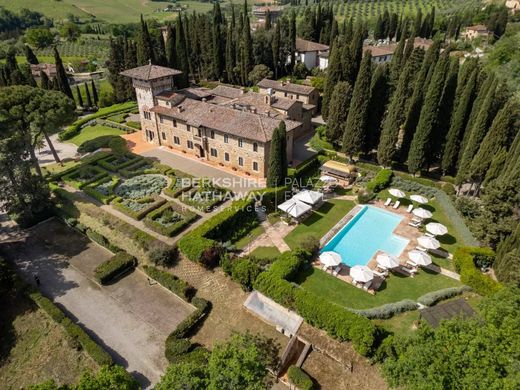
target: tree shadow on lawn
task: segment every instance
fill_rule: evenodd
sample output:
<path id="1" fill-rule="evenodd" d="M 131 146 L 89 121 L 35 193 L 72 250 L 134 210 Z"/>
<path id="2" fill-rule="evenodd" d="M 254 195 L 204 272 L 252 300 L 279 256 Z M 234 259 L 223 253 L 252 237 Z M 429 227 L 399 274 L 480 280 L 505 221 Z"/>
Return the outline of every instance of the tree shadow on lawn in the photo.
<path id="1" fill-rule="evenodd" d="M 442 236 L 436 236 L 436 238 L 441 244 L 448 245 L 452 245 L 456 243 L 457 241 L 455 237 L 453 235 L 449 234 L 446 234 Z"/>
<path id="2" fill-rule="evenodd" d="M 300 223 L 300 225 L 310 226 L 325 217 L 328 212 L 334 208 L 334 204 L 333 204 L 329 202 L 325 202 L 319 209 L 313 211 L 311 215 Z"/>

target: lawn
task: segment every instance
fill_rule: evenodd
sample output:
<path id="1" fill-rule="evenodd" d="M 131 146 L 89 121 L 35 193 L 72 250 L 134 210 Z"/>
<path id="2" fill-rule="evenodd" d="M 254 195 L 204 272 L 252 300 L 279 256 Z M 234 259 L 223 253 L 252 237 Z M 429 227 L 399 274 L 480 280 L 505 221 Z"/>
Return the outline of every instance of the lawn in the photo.
<path id="1" fill-rule="evenodd" d="M 451 278 L 422 269 L 419 272 L 414 278 L 401 276 L 393 274 L 384 282 L 381 288 L 376 295 L 372 295 L 324 272 L 324 271 L 312 267 L 301 274 L 297 283 L 314 294 L 344 307 L 359 309 L 375 307 L 385 304 L 399 301 L 405 299 L 415 300 L 426 293 L 450 287 L 454 287 L 461 286 L 461 283 Z"/>
<path id="2" fill-rule="evenodd" d="M 317 210 L 313 211 L 312 215 L 307 218 L 302 222 L 291 232 L 287 235 L 284 239 L 291 249 L 297 248 L 306 237 L 313 236 L 319 240 L 324 235 L 355 206 L 354 202 L 345 200 L 333 199 L 327 201 Z"/>
<path id="3" fill-rule="evenodd" d="M 245 248 L 252 242 L 262 234 L 264 233 L 264 229 L 260 224 L 253 229 L 249 232 L 249 234 L 232 244 L 234 244 L 234 245 L 237 249 L 242 250 Z"/>
<path id="4" fill-rule="evenodd" d="M 126 133 L 122 130 L 100 125 L 96 125 L 94 126 L 90 126 L 83 128 L 79 134 L 72 138 L 67 141 L 79 146 L 86 141 L 91 140 L 97 138 L 101 136 L 112 135 L 121 135 Z"/>
<path id="5" fill-rule="evenodd" d="M 255 257 L 261 259 L 273 259 L 277 258 L 280 254 L 281 253 L 278 249 L 277 247 L 271 246 L 260 246 L 256 248 L 250 253 L 250 256 Z"/>

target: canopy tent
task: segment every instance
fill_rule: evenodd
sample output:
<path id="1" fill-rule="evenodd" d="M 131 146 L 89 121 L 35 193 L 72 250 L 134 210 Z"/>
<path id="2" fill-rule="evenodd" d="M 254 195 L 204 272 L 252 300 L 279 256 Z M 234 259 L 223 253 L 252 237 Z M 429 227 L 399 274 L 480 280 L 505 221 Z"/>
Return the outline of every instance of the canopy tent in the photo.
<path id="1" fill-rule="evenodd" d="M 374 276 L 372 270 L 368 267 L 364 265 L 355 265 L 357 266 L 353 266 L 350 270 L 350 275 L 353 279 L 354 281 L 358 282 L 362 282 L 364 283 L 372 280 Z"/>
<path id="2" fill-rule="evenodd" d="M 439 241 L 432 237 L 424 236 L 422 236 L 418 238 L 418 244 L 427 249 L 438 249 L 441 245 Z"/>
<path id="3" fill-rule="evenodd" d="M 312 206 L 311 206 L 296 199 L 292 198 L 277 206 L 279 209 L 285 212 L 291 216 L 297 218 L 301 216 L 311 210 L 312 210 Z"/>
<path id="4" fill-rule="evenodd" d="M 390 190 L 389 188 L 389 193 L 393 196 L 399 198 L 403 198 L 405 197 L 405 193 L 404 192 L 400 190 L 395 188 L 391 188 Z"/>
<path id="5" fill-rule="evenodd" d="M 399 262 L 397 258 L 386 253 L 382 253 L 378 255 L 377 254 L 376 260 L 379 265 L 385 268 L 394 268 L 398 266 L 399 266 Z"/>
<path id="6" fill-rule="evenodd" d="M 307 190 L 304 190 L 294 195 L 292 199 L 296 199 L 305 203 L 312 205 L 318 204 L 322 202 L 323 200 L 323 194 L 319 192 Z"/>
<path id="7" fill-rule="evenodd" d="M 413 194 L 415 195 L 411 195 L 410 198 L 411 200 L 416 202 L 422 204 L 428 203 L 428 199 L 425 197 L 421 195 Z"/>
<path id="8" fill-rule="evenodd" d="M 431 258 L 427 253 L 417 250 L 413 250 L 409 252 L 408 251 L 408 255 L 409 259 L 418 265 L 426 266 L 432 263 L 432 259 Z"/>
<path id="9" fill-rule="evenodd" d="M 337 266 L 342 262 L 342 258 L 341 257 L 338 253 L 331 251 L 327 251 L 320 254 L 319 259 L 322 264 L 327 266 L 328 267 L 332 267 Z"/>
<path id="10" fill-rule="evenodd" d="M 428 223 L 426 226 L 426 230 L 430 233 L 436 236 L 440 236 L 448 233 L 448 231 L 447 227 L 442 224 L 438 223 L 435 223 L 431 222 L 433 223 Z"/>
<path id="11" fill-rule="evenodd" d="M 432 213 L 429 211 L 423 208 L 420 208 L 420 207 L 413 210 L 412 213 L 416 216 L 423 219 L 431 218 L 432 217 Z"/>
<path id="12" fill-rule="evenodd" d="M 337 179 L 331 176 L 327 175 L 324 175 L 320 177 L 319 180 L 325 183 L 334 183 L 338 181 Z"/>

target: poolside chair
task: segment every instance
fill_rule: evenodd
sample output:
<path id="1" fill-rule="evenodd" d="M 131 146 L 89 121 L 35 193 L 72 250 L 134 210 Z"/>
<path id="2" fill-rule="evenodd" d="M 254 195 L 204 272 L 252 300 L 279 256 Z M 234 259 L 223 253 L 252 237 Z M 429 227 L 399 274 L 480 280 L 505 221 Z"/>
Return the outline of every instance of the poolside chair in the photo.
<path id="1" fill-rule="evenodd" d="M 415 217 L 410 221 L 421 224 L 422 223 L 422 219 L 416 218 Z"/>
<path id="2" fill-rule="evenodd" d="M 413 278 L 417 272 L 417 269 L 415 268 L 410 268 L 403 266 L 401 266 L 401 270 L 408 274 Z"/>
<path id="3" fill-rule="evenodd" d="M 338 276 L 338 275 L 341 270 L 341 266 L 337 266 L 333 271 L 332 275 L 334 276 Z"/>
<path id="4" fill-rule="evenodd" d="M 434 234 L 427 232 L 424 233 L 425 235 L 426 236 L 434 238 L 436 236 Z"/>
<path id="5" fill-rule="evenodd" d="M 372 283 L 372 280 L 371 280 L 367 282 L 362 286 L 363 290 L 368 291 L 368 290 L 370 287 Z"/>
<path id="6" fill-rule="evenodd" d="M 407 209 L 406 211 L 409 213 L 411 213 L 413 209 L 413 204 L 410 204 Z"/>
<path id="7" fill-rule="evenodd" d="M 398 209 L 400 205 L 400 201 L 398 200 L 397 200 L 393 207 L 393 209 Z"/>
<path id="8" fill-rule="evenodd" d="M 421 224 L 420 222 L 413 222 L 413 219 L 412 222 L 409 222 L 408 225 L 413 227 L 418 228 L 422 225 Z"/>
<path id="9" fill-rule="evenodd" d="M 387 275 L 388 277 L 388 271 L 383 272 L 379 272 L 375 270 L 371 271 L 376 275 L 384 279 L 384 277 L 385 279 Z"/>
<path id="10" fill-rule="evenodd" d="M 405 262 L 407 263 L 406 264 L 411 266 L 412 267 L 418 267 L 418 265 L 414 262 L 410 260 L 409 260 Z"/>
<path id="11" fill-rule="evenodd" d="M 427 252 L 427 249 L 419 245 L 415 247 L 417 248 L 416 249 L 423 252 Z"/>
<path id="12" fill-rule="evenodd" d="M 392 200 L 391 198 L 387 198 L 386 202 L 384 204 L 385 207 L 391 205 L 392 201 Z"/>
<path id="13" fill-rule="evenodd" d="M 327 264 L 326 266 L 325 264 L 322 268 L 322 270 L 326 272 L 328 268 Z"/>

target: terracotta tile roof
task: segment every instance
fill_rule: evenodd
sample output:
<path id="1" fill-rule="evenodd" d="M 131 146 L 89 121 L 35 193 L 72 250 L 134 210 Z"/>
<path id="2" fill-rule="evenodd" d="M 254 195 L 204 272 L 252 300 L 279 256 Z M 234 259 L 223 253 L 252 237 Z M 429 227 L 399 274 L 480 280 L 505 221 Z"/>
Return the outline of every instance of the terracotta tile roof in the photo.
<path id="1" fill-rule="evenodd" d="M 166 91 L 156 95 L 157 99 L 169 101 L 172 105 L 176 105 L 182 102 L 186 97 L 185 95 L 170 91 Z"/>
<path id="2" fill-rule="evenodd" d="M 190 98 L 197 100 L 200 100 L 204 98 L 209 98 L 213 96 L 211 90 L 207 88 L 199 87 L 197 88 L 187 88 L 180 90 L 177 91 L 178 93 Z"/>
<path id="3" fill-rule="evenodd" d="M 152 80 L 164 77 L 173 76 L 183 73 L 178 70 L 160 66 L 148 64 L 146 65 L 123 71 L 120 74 L 131 78 L 146 81 Z"/>
<path id="4" fill-rule="evenodd" d="M 486 26 L 482 25 L 472 25 L 474 26 L 469 26 L 465 28 L 468 30 L 472 30 L 481 32 L 482 31 L 487 32 L 488 30 Z"/>
<path id="5" fill-rule="evenodd" d="M 281 83 L 277 81 L 268 79 L 264 78 L 266 79 L 261 80 L 257 85 L 263 88 L 271 88 L 275 90 L 286 92 L 303 95 L 308 95 L 316 89 L 314 87 L 297 84 L 289 83 Z"/>
<path id="6" fill-rule="evenodd" d="M 244 138 L 261 142 L 266 142 L 271 139 L 275 128 L 279 125 L 280 120 L 265 115 L 261 115 L 196 100 L 186 98 L 182 103 L 175 107 L 170 108 L 159 106 L 152 107 L 151 111 L 183 121 L 193 126 L 202 126 L 220 131 Z M 287 131 L 293 130 L 302 124 L 289 120 L 285 120 Z"/>
<path id="7" fill-rule="evenodd" d="M 372 57 L 378 57 L 382 56 L 391 55 L 393 54 L 396 48 L 396 45 L 390 44 L 391 45 L 386 45 L 372 46 L 368 45 L 363 47 L 363 52 L 367 50 L 371 50 Z"/>
<path id="8" fill-rule="evenodd" d="M 244 94 L 244 91 L 241 89 L 228 86 L 224 85 L 218 85 L 218 86 L 211 90 L 211 93 L 215 95 L 231 99 L 235 99 L 238 98 Z"/>
<path id="9" fill-rule="evenodd" d="M 306 40 L 300 38 L 296 38 L 296 51 L 301 52 L 323 51 L 325 51 L 329 50 L 329 46 L 322 44 Z"/>

